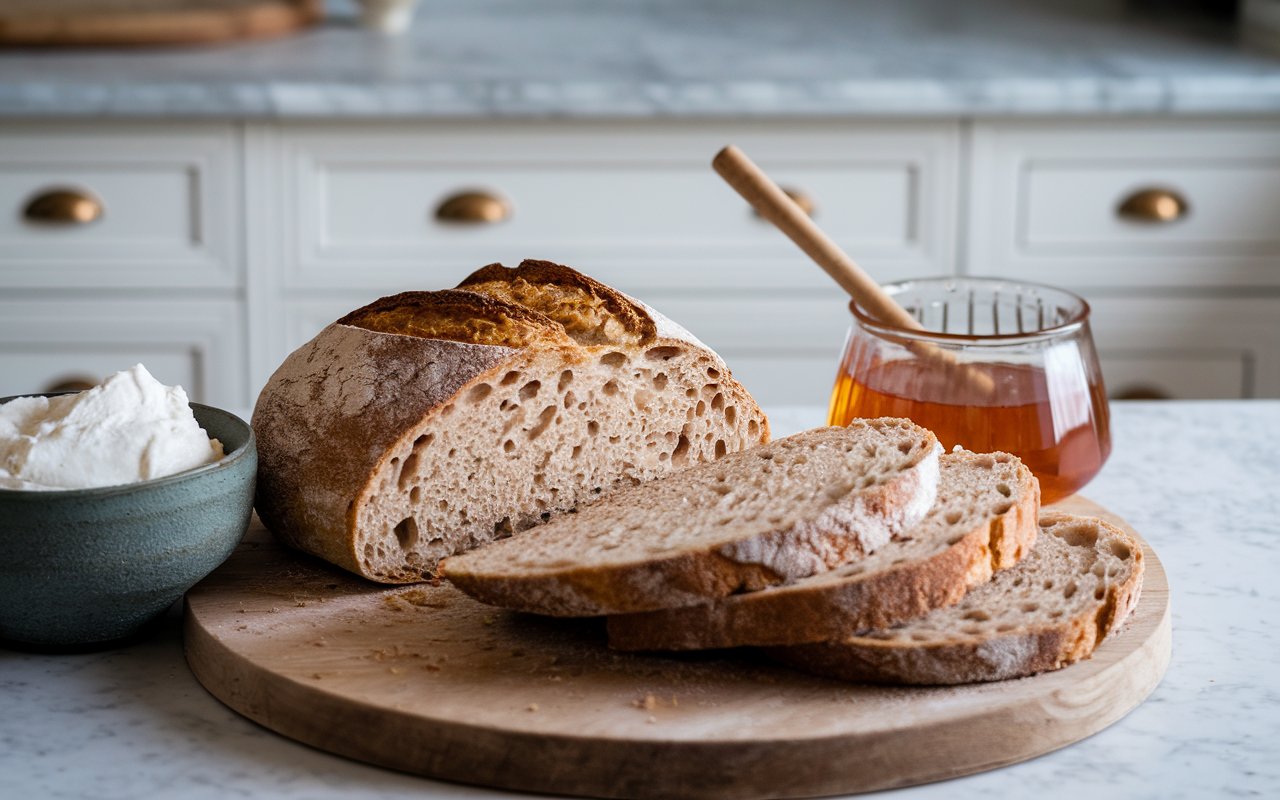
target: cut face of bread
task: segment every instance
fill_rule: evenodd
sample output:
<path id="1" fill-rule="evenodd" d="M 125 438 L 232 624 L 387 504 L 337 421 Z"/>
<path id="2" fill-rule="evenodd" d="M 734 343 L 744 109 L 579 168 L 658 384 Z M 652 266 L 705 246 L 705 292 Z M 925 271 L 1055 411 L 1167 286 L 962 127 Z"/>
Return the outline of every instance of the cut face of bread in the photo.
<path id="1" fill-rule="evenodd" d="M 1141 545 L 1121 530 L 1101 520 L 1048 512 L 1041 520 L 1041 533 L 1033 552 L 1016 567 L 997 574 L 990 582 L 975 588 L 961 602 L 901 626 L 834 642 L 773 650 L 773 654 L 786 663 L 813 673 L 852 680 L 917 684 L 955 684 L 1008 679 L 1056 669 L 1090 656 L 1105 637 L 1118 629 L 1136 605 L 1140 595 L 1144 565 Z"/>
<path id="2" fill-rule="evenodd" d="M 385 298 L 347 315 L 290 356 L 271 378 L 259 398 L 253 419 L 261 456 L 256 507 L 265 524 L 286 542 L 378 582 L 411 582 L 430 576 L 440 558 L 522 531 L 559 513 L 581 508 L 620 487 L 629 486 L 766 441 L 769 429 L 763 413 L 714 352 L 649 308 L 564 266 L 528 261 L 516 269 L 490 265 L 464 282 L 468 289 L 407 293 Z"/>
<path id="3" fill-rule="evenodd" d="M 588 616 L 686 605 L 802 578 L 862 558 L 920 520 L 933 503 L 938 483 L 939 444 L 931 433 L 903 419 L 855 420 L 849 427 L 812 430 L 619 492 L 571 516 L 562 517 L 516 540 L 500 542 L 445 560 L 440 571 L 464 591 L 486 603 L 524 611 L 561 616 Z"/>
<path id="4" fill-rule="evenodd" d="M 864 558 L 837 569 L 786 585 L 732 596 L 716 602 L 651 612 L 610 617 L 608 623 L 610 647 L 625 650 L 680 650 L 814 642 L 842 637 L 854 631 L 886 627 L 959 601 L 970 587 L 987 580 L 994 570 L 1011 567 L 1035 542 L 1039 494 L 1037 481 L 1017 457 L 1004 453 L 980 454 L 958 451 L 942 455 L 937 501 L 920 523 L 899 533 L 896 539 Z"/>

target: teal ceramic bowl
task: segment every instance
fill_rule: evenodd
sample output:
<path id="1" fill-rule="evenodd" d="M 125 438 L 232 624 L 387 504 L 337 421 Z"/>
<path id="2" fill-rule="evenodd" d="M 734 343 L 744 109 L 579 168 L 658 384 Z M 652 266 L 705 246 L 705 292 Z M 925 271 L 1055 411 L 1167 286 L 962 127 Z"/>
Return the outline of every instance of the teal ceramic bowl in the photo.
<path id="1" fill-rule="evenodd" d="M 258 459 L 252 429 L 243 420 L 221 409 L 192 403 L 195 418 L 210 436 L 221 441 L 227 454 L 218 462 L 171 476 L 119 486 L 77 490 L 29 491 L 0 489 L 0 640 L 0 644 L 55 649 L 80 649 L 104 646 L 139 634 L 187 590 L 224 561 L 242 538 L 250 518 Z"/>

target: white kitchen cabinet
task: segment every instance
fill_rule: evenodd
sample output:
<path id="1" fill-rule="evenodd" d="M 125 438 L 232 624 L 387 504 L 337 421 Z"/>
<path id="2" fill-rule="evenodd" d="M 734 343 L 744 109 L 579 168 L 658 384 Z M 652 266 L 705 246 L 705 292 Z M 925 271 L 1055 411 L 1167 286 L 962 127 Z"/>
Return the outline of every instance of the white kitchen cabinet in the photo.
<path id="1" fill-rule="evenodd" d="M 571 264 L 627 291 L 678 287 L 691 290 L 826 289 L 831 283 L 771 226 L 757 218 L 709 167 L 711 156 L 728 141 L 736 142 L 781 182 L 810 198 L 823 228 L 884 280 L 953 270 L 959 131 L 954 123 L 605 124 L 604 123 L 282 125 L 276 144 L 283 171 L 280 200 L 285 241 L 283 285 L 289 289 L 380 287 L 387 289 L 447 285 L 459 272 L 497 261 L 513 264 L 530 257 Z M 489 196 L 501 220 L 466 225 L 437 219 L 438 209 L 463 192 Z"/>
<path id="2" fill-rule="evenodd" d="M 1173 288 L 1280 287 L 1280 127 L 1273 120 L 1153 121 L 1082 121 L 984 122 L 973 125 L 967 252 L 962 271 L 976 275 L 996 275 L 1089 290 L 1106 287 Z M 1145 191 L 1147 215 L 1124 214 L 1126 200 L 1132 212 L 1140 212 Z"/>
<path id="3" fill-rule="evenodd" d="M 766 405 L 825 404 L 850 318 L 841 292 L 784 237 L 756 217 L 710 169 L 709 159 L 725 142 L 737 143 L 781 182 L 810 198 L 820 224 L 881 281 L 934 274 L 993 274 L 1066 286 L 1082 292 L 1095 308 L 1095 334 L 1110 390 L 1182 397 L 1280 397 L 1280 129 L 1268 120 L 1183 120 L 965 121 L 474 121 L 102 124 L 20 123 L 0 133 L 0 392 L 37 391 L 68 377 L 95 377 L 141 360 L 207 401 L 244 408 L 285 355 L 331 321 L 380 296 L 402 290 L 450 287 L 481 264 L 543 257 L 576 266 L 653 304 L 721 352 L 737 375 Z M 84 189 L 102 204 L 102 218 L 84 225 L 36 225 L 23 216 L 30 199 L 58 186 Z M 1178 193 L 1186 212 L 1168 224 L 1140 224 L 1116 216 L 1117 206 L 1141 188 Z M 468 191 L 480 195 L 480 213 L 504 218 L 469 225 L 437 219 L 438 208 Z"/>
<path id="4" fill-rule="evenodd" d="M 0 132 L 0 287 L 7 289 L 227 288 L 241 286 L 243 273 L 239 239 L 240 187 L 239 136 L 233 124 L 100 125 L 6 123 Z"/>

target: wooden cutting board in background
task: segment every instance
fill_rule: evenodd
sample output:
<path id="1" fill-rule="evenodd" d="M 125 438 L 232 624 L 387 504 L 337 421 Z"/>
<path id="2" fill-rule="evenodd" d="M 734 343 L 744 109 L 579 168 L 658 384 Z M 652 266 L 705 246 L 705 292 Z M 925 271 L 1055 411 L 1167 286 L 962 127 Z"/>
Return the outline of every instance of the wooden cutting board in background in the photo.
<path id="1" fill-rule="evenodd" d="M 1148 545 L 1144 593 L 1130 623 L 1086 662 L 1029 679 L 957 688 L 879 688 L 808 677 L 746 654 L 706 653 L 671 656 L 612 653 L 599 622 L 540 619 L 482 606 L 446 586 L 379 587 L 275 544 L 257 523 L 233 558 L 187 595 L 185 640 L 188 662 L 199 681 L 225 704 L 270 729 L 323 750 L 400 770 L 461 782 L 546 793 L 627 798 L 750 798 L 830 795 L 910 785 L 982 771 L 1028 759 L 1087 737 L 1118 720 L 1139 704 L 1160 681 L 1170 658 L 1171 633 L 1167 583 L 1161 564 Z M 1071 499 L 1059 507 L 1120 522 L 1086 500 Z"/>
<path id="2" fill-rule="evenodd" d="M 322 0 L 9 0 L 0 4 L 0 44 L 31 46 L 61 46 L 187 44 L 280 36 L 317 22 L 322 15 Z"/>

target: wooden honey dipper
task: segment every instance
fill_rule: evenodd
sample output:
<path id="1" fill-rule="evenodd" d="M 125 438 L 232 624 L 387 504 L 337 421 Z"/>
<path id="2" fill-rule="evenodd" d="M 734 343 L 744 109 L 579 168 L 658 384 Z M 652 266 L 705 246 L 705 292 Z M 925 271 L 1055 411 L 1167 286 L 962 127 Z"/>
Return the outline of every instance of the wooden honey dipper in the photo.
<path id="1" fill-rule="evenodd" d="M 880 321 L 906 330 L 926 332 L 925 328 L 820 229 L 794 201 L 737 147 L 728 144 L 712 160 L 713 169 L 731 186 L 765 219 L 782 231 L 825 271 L 870 315 Z M 994 392 L 994 382 L 990 375 L 958 362 L 954 355 L 928 342 L 911 341 L 907 346 L 916 354 L 968 383 L 982 397 L 988 397 Z"/>

